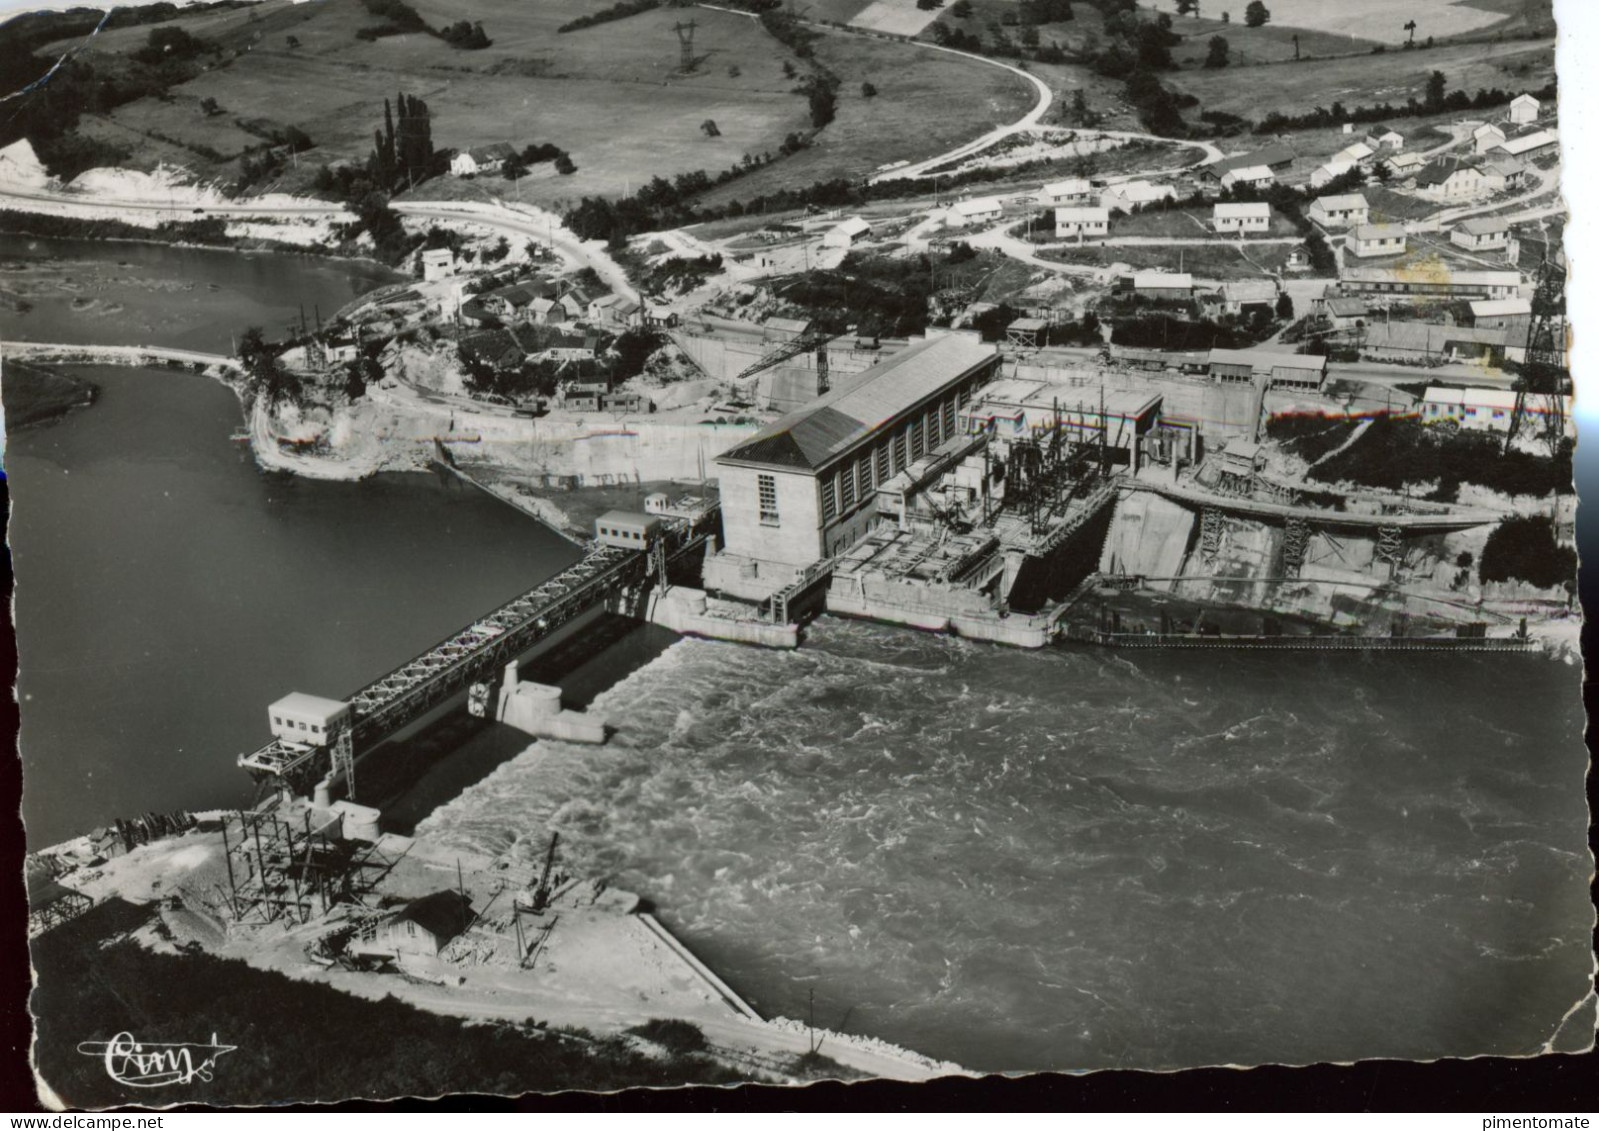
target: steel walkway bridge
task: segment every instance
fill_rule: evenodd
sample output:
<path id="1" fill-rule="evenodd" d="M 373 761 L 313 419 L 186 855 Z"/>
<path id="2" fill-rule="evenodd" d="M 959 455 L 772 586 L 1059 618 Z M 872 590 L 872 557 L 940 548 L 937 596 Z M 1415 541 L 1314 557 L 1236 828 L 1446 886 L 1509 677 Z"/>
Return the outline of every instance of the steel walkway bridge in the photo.
<path id="1" fill-rule="evenodd" d="M 302 792 L 332 769 L 351 773 L 354 753 L 366 752 L 471 684 L 494 676 L 499 669 L 581 614 L 632 587 L 648 584 L 655 572 L 664 577 L 667 563 L 704 545 L 717 517 L 714 511 L 693 525 L 682 519 L 668 527 L 660 541 L 646 551 L 593 544 L 580 560 L 527 592 L 482 617 L 350 695 L 351 721 L 332 746 L 304 746 L 275 739 L 255 752 L 238 757 L 238 765 L 259 780 L 274 778 Z"/>

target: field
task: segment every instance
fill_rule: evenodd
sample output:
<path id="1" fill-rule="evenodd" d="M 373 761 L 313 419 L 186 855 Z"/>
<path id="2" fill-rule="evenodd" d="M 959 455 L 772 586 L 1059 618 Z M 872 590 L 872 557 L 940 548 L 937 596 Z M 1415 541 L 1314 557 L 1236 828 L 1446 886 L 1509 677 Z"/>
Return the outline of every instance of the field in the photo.
<path id="1" fill-rule="evenodd" d="M 1419 38 L 1454 36 L 1483 30 L 1503 20 L 1505 15 L 1484 8 L 1461 5 L 1452 0 L 1413 0 L 1399 7 L 1390 0 L 1295 0 L 1272 0 L 1267 6 L 1271 13 L 1271 26 L 1318 31 L 1340 37 L 1351 37 L 1393 43 L 1401 42 L 1408 35 L 1401 25 L 1412 19 L 1417 23 L 1416 33 Z M 1244 3 L 1237 2 L 1233 26 L 1241 28 Z"/>
<path id="2" fill-rule="evenodd" d="M 1277 244 L 1240 247 L 1237 243 L 1190 245 L 1179 248 L 1158 246 L 1086 246 L 1043 250 L 1038 253 L 1041 258 L 1072 264 L 1083 264 L 1104 267 L 1121 263 L 1134 270 L 1156 269 L 1179 270 L 1191 273 L 1203 279 L 1235 279 L 1262 278 L 1283 270 L 1293 244 Z"/>
<path id="3" fill-rule="evenodd" d="M 317 145 L 267 189 L 304 189 L 318 165 L 365 158 L 386 98 L 401 90 L 424 98 L 430 109 L 436 146 L 462 148 L 492 142 L 552 142 L 570 152 L 579 171 L 561 178 L 544 166 L 521 187 L 528 202 L 559 206 L 587 194 L 624 194 L 649 176 L 727 169 L 749 154 L 776 153 L 785 135 L 810 128 L 808 105 L 782 67 L 789 61 L 803 74 L 805 66 L 746 15 L 694 8 L 696 70 L 678 75 L 677 10 L 659 9 L 560 35 L 558 25 L 608 6 L 608 0 L 415 0 L 427 22 L 481 21 L 493 45 L 466 52 L 423 33 L 359 40 L 355 32 L 378 22 L 357 0 L 322 0 L 312 6 L 269 0 L 253 9 L 201 14 L 172 21 L 227 48 L 218 65 L 171 91 L 169 101 L 146 98 L 84 123 L 83 132 L 117 142 L 136 154 L 131 163 L 180 162 L 207 179 L 233 175 L 239 153 L 263 140 L 258 134 L 291 125 L 308 133 Z M 818 44 L 818 56 L 842 78 L 837 117 L 810 151 L 765 172 L 774 182 L 804 184 L 823 176 L 864 173 L 886 160 L 927 156 L 1021 114 L 1032 102 L 1022 81 L 986 64 L 879 39 L 834 33 Z M 84 53 L 89 62 L 113 72 L 147 38 L 147 27 L 103 32 Z M 936 94 L 944 110 L 925 124 L 927 100 Z M 223 113 L 207 117 L 200 108 L 202 99 L 215 98 Z M 880 93 L 866 101 L 859 86 L 869 76 Z M 480 186 L 502 193 L 511 186 L 497 178 Z M 707 120 L 716 122 L 717 138 L 701 129 Z"/>
<path id="4" fill-rule="evenodd" d="M 1501 43 L 1458 44 L 1406 52 L 1394 52 L 1216 70 L 1188 69 L 1168 75 L 1171 86 L 1199 98 L 1203 109 L 1227 112 L 1258 120 L 1273 108 L 1288 113 L 1300 113 L 1341 100 L 1347 106 L 1405 102 L 1411 95 L 1421 97 L 1431 70 L 1444 72 L 1448 88 L 1475 92 L 1478 88 L 1539 89 L 1554 75 L 1553 42 L 1510 41 Z"/>
<path id="5" fill-rule="evenodd" d="M 1211 223 L 1211 209 L 1207 206 L 1202 208 L 1146 211 L 1111 220 L 1111 237 L 1173 238 L 1177 239 L 1216 238 L 1217 234 Z M 1297 230 L 1289 219 L 1274 210 L 1268 232 L 1255 234 L 1254 238 L 1290 238 L 1297 235 Z"/>
<path id="6" fill-rule="evenodd" d="M 1017 119 L 1035 104 L 1035 89 L 1021 77 L 979 60 L 896 41 L 828 30 L 814 43 L 817 59 L 845 79 L 839 92 L 836 120 L 822 132 L 811 147 L 704 195 L 704 203 L 717 204 L 838 177 L 860 178 L 884 163 L 927 156 L 977 137 L 996 125 Z M 859 83 L 868 76 L 880 93 L 868 99 L 862 96 Z"/>

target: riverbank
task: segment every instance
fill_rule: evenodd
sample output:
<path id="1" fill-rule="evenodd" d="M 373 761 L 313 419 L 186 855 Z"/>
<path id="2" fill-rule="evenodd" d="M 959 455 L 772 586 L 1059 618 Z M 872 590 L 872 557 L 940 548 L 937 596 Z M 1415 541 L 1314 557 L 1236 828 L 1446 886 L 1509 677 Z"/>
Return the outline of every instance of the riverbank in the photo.
<path id="1" fill-rule="evenodd" d="M 76 409 L 91 406 L 100 391 L 94 383 L 71 375 L 21 363 L 13 359 L 0 374 L 0 401 L 4 410 L 4 427 L 9 432 L 54 420 Z"/>
<path id="2" fill-rule="evenodd" d="M 229 843 L 237 856 L 246 819 L 235 813 L 203 812 L 195 829 L 106 858 L 85 837 L 39 854 L 52 863 L 56 882 L 99 903 L 116 900 L 157 912 L 131 938 L 148 949 L 177 956 L 188 948 L 369 1001 L 394 1000 L 469 1023 L 503 1021 L 620 1037 L 665 1020 L 687 1023 L 704 1035 L 706 1058 L 748 1080 L 797 1083 L 810 1079 L 876 1077 L 919 1080 L 963 1071 L 956 1064 L 927 1058 L 872 1038 L 809 1028 L 789 1020 L 766 1021 L 644 909 L 636 895 L 573 877 L 556 883 L 546 911 L 514 911 L 514 899 L 538 884 L 539 868 L 520 861 L 465 852 L 419 837 L 383 835 L 370 845 L 354 844 L 357 854 L 385 864 L 380 876 L 363 895 L 364 903 L 394 909 L 375 918 L 359 904 L 339 904 L 298 922 L 292 914 L 250 911 L 247 897 L 230 898 Z M 402 952 L 395 965 L 317 961 L 313 957 L 346 946 L 351 929 L 370 922 L 381 940 L 385 921 L 441 891 L 464 896 L 473 910 L 470 924 L 437 954 Z M 268 809 L 274 829 L 321 828 L 327 815 L 299 804 Z M 819 1046 L 819 1059 L 804 1055 Z"/>

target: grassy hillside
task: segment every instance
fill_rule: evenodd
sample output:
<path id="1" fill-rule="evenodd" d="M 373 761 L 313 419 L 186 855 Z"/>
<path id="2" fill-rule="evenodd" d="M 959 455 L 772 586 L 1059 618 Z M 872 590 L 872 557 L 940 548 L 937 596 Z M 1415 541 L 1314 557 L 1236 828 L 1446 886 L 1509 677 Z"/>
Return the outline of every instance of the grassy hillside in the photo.
<path id="1" fill-rule="evenodd" d="M 728 168 L 749 154 L 777 153 L 787 135 L 811 127 L 807 101 L 795 88 L 808 68 L 752 18 L 728 11 L 663 7 L 562 34 L 558 27 L 611 6 L 607 0 L 416 0 L 412 7 L 434 29 L 462 20 L 481 23 L 491 45 L 464 51 L 425 31 L 363 38 L 357 34 L 385 22 L 358 0 L 326 0 L 304 5 L 268 0 L 254 8 L 181 14 L 160 26 L 181 28 L 221 48 L 189 82 L 82 120 L 79 133 L 119 145 L 141 166 L 163 161 L 186 164 L 203 176 L 231 180 L 245 151 L 289 126 L 304 131 L 316 145 L 259 190 L 304 188 L 319 164 L 364 160 L 385 99 L 401 90 L 425 99 L 432 113 L 434 144 L 459 148 L 491 142 L 552 142 L 571 153 L 578 172 L 565 177 L 546 167 L 523 185 L 523 199 L 558 206 L 590 194 L 618 195 L 638 185 L 642 176 Z M 827 36 L 816 54 L 841 80 L 839 113 L 812 150 L 766 173 L 797 184 L 843 172 L 862 173 L 887 160 L 924 156 L 977 135 L 1031 104 L 1025 84 L 995 67 L 894 42 L 854 36 Z M 80 56 L 100 74 L 131 73 L 149 27 L 106 30 Z M 676 23 L 693 19 L 695 71 L 680 75 Z M 859 95 L 868 77 L 880 91 L 872 100 Z M 67 44 L 41 47 L 41 57 Z M 719 137 L 701 127 L 714 120 Z"/>

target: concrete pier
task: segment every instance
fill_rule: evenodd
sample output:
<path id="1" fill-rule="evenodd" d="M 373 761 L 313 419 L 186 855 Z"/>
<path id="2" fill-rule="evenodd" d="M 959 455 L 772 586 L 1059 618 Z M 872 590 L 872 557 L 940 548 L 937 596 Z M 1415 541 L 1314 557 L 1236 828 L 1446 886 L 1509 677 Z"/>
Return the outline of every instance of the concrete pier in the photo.
<path id="1" fill-rule="evenodd" d="M 651 591 L 647 610 L 647 620 L 681 634 L 777 648 L 793 649 L 798 646 L 799 628 L 798 624 L 780 624 L 758 619 L 750 608 L 723 601 L 712 601 L 703 590 L 680 586 L 669 586 L 663 590 Z"/>
<path id="2" fill-rule="evenodd" d="M 519 662 L 513 661 L 505 667 L 505 677 L 499 695 L 496 718 L 535 737 L 590 744 L 603 744 L 607 738 L 607 729 L 604 721 L 562 708 L 560 688 L 519 680 Z"/>

